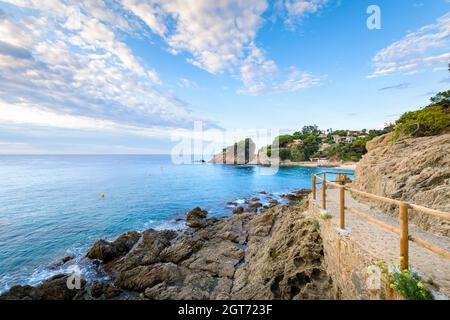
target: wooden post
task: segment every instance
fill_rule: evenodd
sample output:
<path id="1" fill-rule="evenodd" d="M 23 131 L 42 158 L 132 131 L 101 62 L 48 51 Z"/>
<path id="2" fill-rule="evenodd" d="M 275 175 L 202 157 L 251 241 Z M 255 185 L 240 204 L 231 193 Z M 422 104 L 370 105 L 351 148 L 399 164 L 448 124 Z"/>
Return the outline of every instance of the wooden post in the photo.
<path id="1" fill-rule="evenodd" d="M 401 230 L 400 239 L 400 270 L 402 271 L 408 269 L 408 264 L 409 266 L 408 259 L 409 259 L 408 254 L 408 243 L 409 239 L 408 224 L 408 205 L 402 201 L 399 206 L 399 212 L 400 232 Z"/>
<path id="2" fill-rule="evenodd" d="M 317 175 L 313 174 L 312 179 L 312 187 L 313 199 L 316 200 L 316 176 Z"/>
<path id="3" fill-rule="evenodd" d="M 339 189 L 340 189 L 340 229 L 345 229 L 345 188 L 343 184 Z"/>
<path id="4" fill-rule="evenodd" d="M 323 174 L 322 187 L 322 207 L 325 211 L 326 207 L 326 173 Z"/>

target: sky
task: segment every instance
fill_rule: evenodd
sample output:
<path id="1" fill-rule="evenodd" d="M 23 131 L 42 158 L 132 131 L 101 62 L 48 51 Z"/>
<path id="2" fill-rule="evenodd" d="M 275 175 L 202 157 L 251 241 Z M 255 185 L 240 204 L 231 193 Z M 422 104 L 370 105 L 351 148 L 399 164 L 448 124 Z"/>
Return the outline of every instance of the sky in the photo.
<path id="1" fill-rule="evenodd" d="M 323 129 L 360 129 L 382 128 L 385 123 L 393 122 L 404 112 L 425 106 L 434 93 L 449 89 L 450 35 L 450 0 L 251 0 L 89 0 L 81 2 L 74 0 L 0 0 L 0 154 L 169 154 L 180 142 L 180 137 L 192 137 L 205 143 L 225 144 L 259 130 L 271 129 L 269 135 L 292 132 L 314 123 Z M 368 21 L 380 23 L 376 28 L 368 28 Z M 369 5 L 375 5 L 379 11 L 368 11 Z M 200 124 L 204 132 L 192 133 Z"/>

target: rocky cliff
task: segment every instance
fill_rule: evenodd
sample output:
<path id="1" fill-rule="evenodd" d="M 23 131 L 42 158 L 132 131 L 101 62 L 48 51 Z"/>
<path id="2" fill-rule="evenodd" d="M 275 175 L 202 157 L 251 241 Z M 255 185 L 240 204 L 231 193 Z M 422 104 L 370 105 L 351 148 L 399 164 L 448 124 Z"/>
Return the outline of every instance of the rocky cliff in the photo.
<path id="1" fill-rule="evenodd" d="M 209 162 L 217 164 L 247 164 L 251 162 L 255 157 L 255 152 L 256 148 L 253 140 L 249 138 L 238 142 L 224 149 L 219 153 L 214 156 Z"/>
<path id="2" fill-rule="evenodd" d="M 412 138 L 392 143 L 390 134 L 376 138 L 367 144 L 368 152 L 358 164 L 355 174 L 355 187 L 361 190 L 395 199 L 406 201 L 431 208 L 450 212 L 450 134 L 439 135 L 439 136 Z M 425 229 L 440 235 L 450 236 L 450 222 L 445 220 L 411 211 L 410 220 L 417 225 Z M 398 215 L 398 210 L 393 206 L 381 205 L 377 202 L 373 205 L 381 208 L 390 215 Z"/>
<path id="3" fill-rule="evenodd" d="M 65 281 L 68 275 L 62 275 L 49 279 L 38 287 L 16 286 L 1 296 L 0 299 L 323 299 L 330 298 L 331 281 L 323 266 L 323 247 L 316 222 L 306 216 L 307 201 L 303 200 L 309 192 L 301 191 L 285 196 L 292 201 L 290 205 L 279 204 L 274 200 L 262 209 L 257 197 L 247 201 L 248 205 L 230 216 L 219 219 L 207 218 L 207 212 L 196 207 L 187 214 L 187 230 L 176 232 L 171 230 L 159 231 L 150 229 L 140 233 L 134 231 L 125 233 L 113 241 L 100 240 L 95 243 L 86 256 L 95 263 L 98 274 L 110 281 L 83 281 L 83 287 L 77 292 L 68 291 Z"/>

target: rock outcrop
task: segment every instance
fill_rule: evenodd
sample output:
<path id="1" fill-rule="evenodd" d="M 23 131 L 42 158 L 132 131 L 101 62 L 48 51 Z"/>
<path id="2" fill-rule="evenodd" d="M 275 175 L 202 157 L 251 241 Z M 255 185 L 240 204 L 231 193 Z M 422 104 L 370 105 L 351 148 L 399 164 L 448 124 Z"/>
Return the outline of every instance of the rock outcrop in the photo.
<path id="1" fill-rule="evenodd" d="M 5 299 L 15 298 L 22 299 L 194 299 L 309 299 L 332 298 L 330 294 L 331 280 L 323 268 L 323 248 L 319 234 L 313 223 L 304 214 L 307 204 L 297 201 L 289 205 L 283 204 L 275 204 L 270 208 L 262 208 L 260 213 L 244 211 L 219 219 L 206 219 L 207 212 L 197 207 L 189 212 L 187 221 L 207 221 L 202 228 L 188 228 L 183 231 L 159 231 L 150 229 L 140 233 L 128 232 L 111 242 L 101 240 L 95 243 L 87 256 L 100 262 L 96 272 L 104 275 L 109 281 L 96 281 L 87 284 L 83 283 L 83 289 L 78 292 L 68 293 L 65 284 L 66 276 L 49 280 L 36 287 L 15 287 L 1 297 Z M 303 191 L 294 193 L 299 196 L 307 194 Z M 55 287 L 54 293 L 50 294 L 49 287 Z"/>
<path id="2" fill-rule="evenodd" d="M 449 154 L 450 146 L 450 134 L 429 137 L 413 138 L 396 142 L 392 142 L 389 134 L 374 139 L 367 144 L 368 152 L 358 164 L 355 174 L 355 188 L 371 193 L 416 204 L 443 211 L 450 212 L 450 158 Z M 410 210 L 410 221 L 422 228 L 443 236 L 450 236 L 450 222 L 445 220 Z M 390 215 L 398 215 L 398 209 L 394 206 L 382 205 L 378 202 L 372 204 Z"/>
<path id="3" fill-rule="evenodd" d="M 245 253 L 245 261 L 236 270 L 233 283 L 233 287 L 230 296 L 234 299 L 330 299 L 331 278 L 326 273 L 323 266 L 323 249 L 321 240 L 318 232 L 311 221 L 299 210 L 294 209 L 302 206 L 291 206 L 289 210 L 285 205 L 279 205 L 252 219 L 249 224 L 248 248 Z"/>
<path id="4" fill-rule="evenodd" d="M 216 164 L 241 164 L 239 165 L 251 163 L 254 160 L 256 147 L 252 139 L 247 139 L 243 140 L 236 143 L 235 144 L 224 149 L 219 153 L 214 156 L 209 162 Z"/>
<path id="5" fill-rule="evenodd" d="M 27 286 L 14 286 L 7 292 L 1 295 L 0 296 L 0 300 L 73 300 L 84 288 L 86 283 L 82 278 L 80 282 L 80 290 L 69 289 L 67 282 L 70 275 L 60 274 L 52 277 L 35 287 L 26 285 Z"/>
<path id="6" fill-rule="evenodd" d="M 197 229 L 205 227 L 207 224 L 207 220 L 206 220 L 208 212 L 198 207 L 196 207 L 187 213 L 186 221 L 188 226 L 192 228 L 196 228 Z"/>
<path id="7" fill-rule="evenodd" d="M 123 234 L 116 239 L 115 241 L 111 242 L 101 239 L 97 241 L 87 254 L 87 257 L 100 260 L 104 262 L 107 262 L 122 256 L 130 250 L 133 246 L 140 238 L 140 234 L 136 231 L 132 231 Z"/>

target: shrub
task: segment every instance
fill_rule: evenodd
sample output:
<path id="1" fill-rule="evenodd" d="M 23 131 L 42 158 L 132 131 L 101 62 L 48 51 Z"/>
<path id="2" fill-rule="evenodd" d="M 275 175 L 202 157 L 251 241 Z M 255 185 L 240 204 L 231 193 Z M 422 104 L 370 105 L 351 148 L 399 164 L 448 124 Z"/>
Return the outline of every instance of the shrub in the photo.
<path id="1" fill-rule="evenodd" d="M 291 135 L 281 135 L 276 138 L 273 144 L 276 145 L 278 142 L 278 146 L 281 148 L 286 146 L 286 145 L 294 140 L 294 137 Z"/>
<path id="2" fill-rule="evenodd" d="M 429 106 L 420 110 L 404 113 L 396 123 L 393 135 L 394 140 L 407 136 L 418 137 L 436 135 L 440 133 L 445 129 L 450 127 L 450 114 L 443 112 L 442 106 Z"/>
<path id="3" fill-rule="evenodd" d="M 419 110 L 404 113 L 396 122 L 393 132 L 393 139 L 396 140 L 409 137 L 416 137 L 431 136 L 439 134 L 450 128 L 450 114 L 449 103 L 450 91 L 438 93 L 435 97 L 430 98 L 433 103 Z"/>
<path id="4" fill-rule="evenodd" d="M 390 273 L 391 286 L 394 290 L 405 298 L 409 300 L 433 300 L 434 298 L 430 290 L 426 288 L 420 277 L 417 273 L 412 271 L 408 269 L 403 271 L 399 271 L 399 269 L 396 269 Z"/>
<path id="5" fill-rule="evenodd" d="M 288 148 L 280 148 L 279 151 L 279 158 L 282 160 L 289 160 L 291 157 L 291 150 Z"/>
<path id="6" fill-rule="evenodd" d="M 290 160 L 296 162 L 305 161 L 305 155 L 302 149 L 303 148 L 291 148 L 290 153 Z"/>
<path id="7" fill-rule="evenodd" d="M 327 213 L 324 213 L 320 215 L 321 218 L 325 220 L 333 219 L 332 218 L 333 216 L 332 215 Z"/>
<path id="8" fill-rule="evenodd" d="M 315 219 L 311 219 L 309 222 L 311 225 L 313 229 L 314 230 L 318 230 L 320 229 L 320 225 L 319 221 Z"/>

